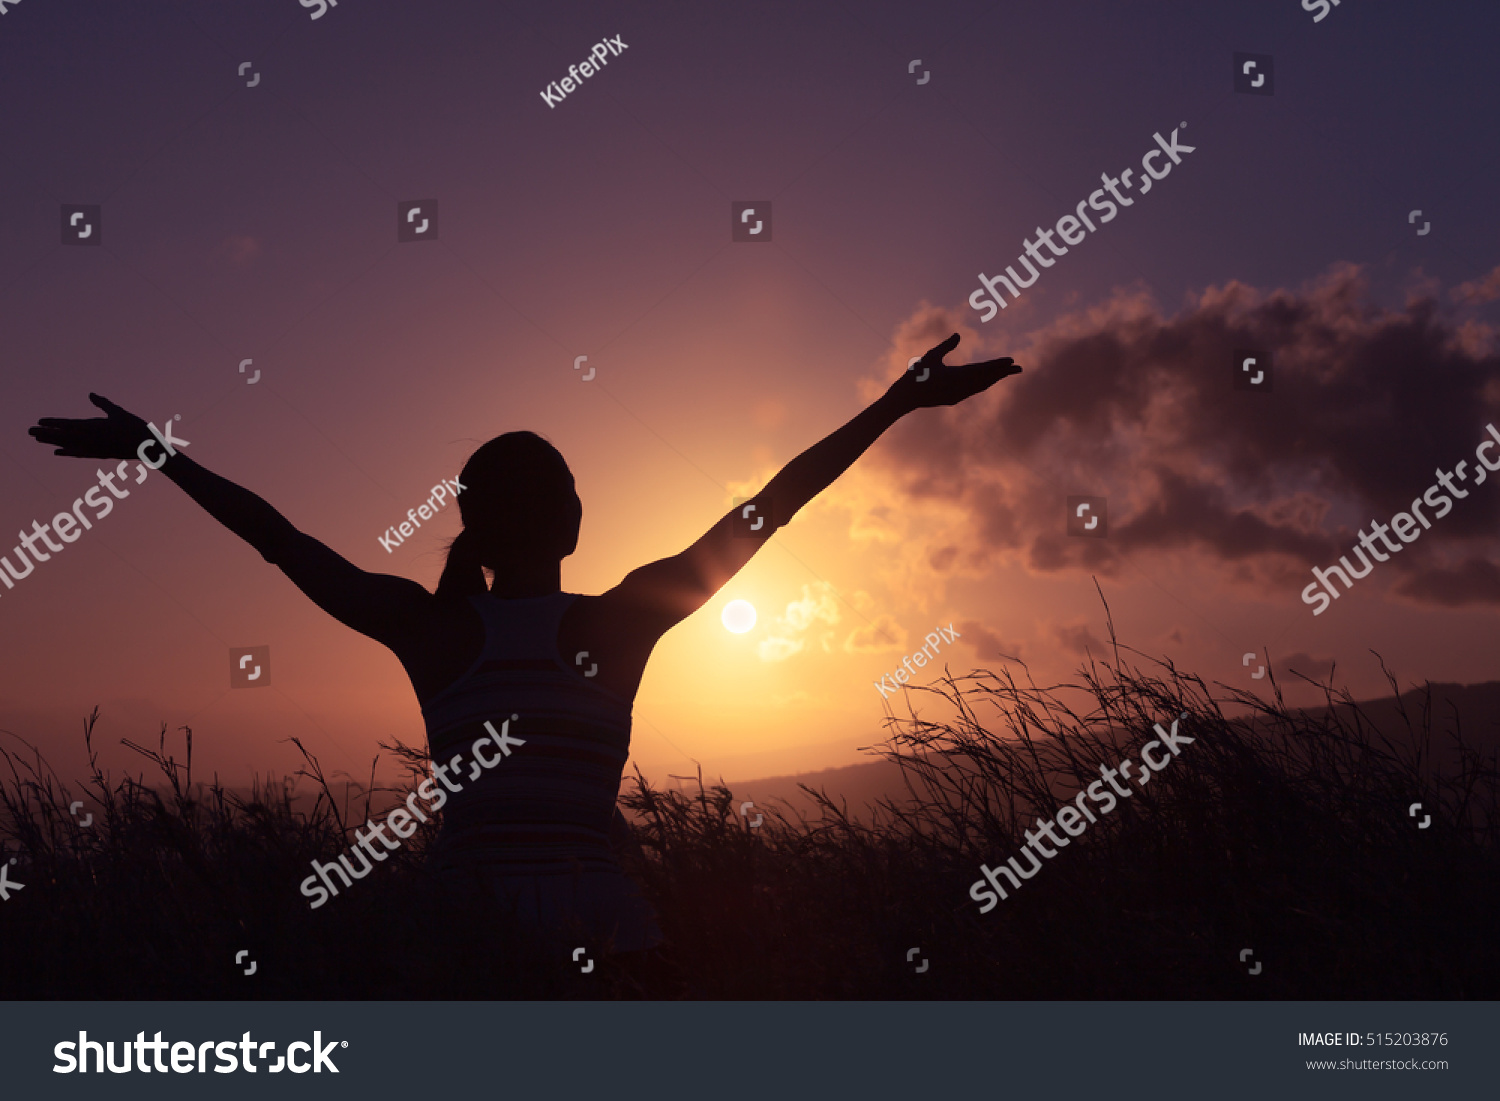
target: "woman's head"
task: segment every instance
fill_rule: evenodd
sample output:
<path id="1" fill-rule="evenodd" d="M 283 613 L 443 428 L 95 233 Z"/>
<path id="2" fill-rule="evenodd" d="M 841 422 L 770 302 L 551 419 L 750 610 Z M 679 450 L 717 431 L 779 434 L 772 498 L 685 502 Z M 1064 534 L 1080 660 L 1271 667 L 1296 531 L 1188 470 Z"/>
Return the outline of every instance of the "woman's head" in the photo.
<path id="1" fill-rule="evenodd" d="M 484 567 L 500 573 L 529 572 L 553 567 L 576 549 L 582 510 L 571 473 L 561 454 L 544 438 L 527 430 L 502 434 L 481 446 L 468 460 L 457 480 L 465 488 L 456 496 L 464 528 L 450 548 L 448 560 L 437 592 L 465 594 L 485 592 Z"/>

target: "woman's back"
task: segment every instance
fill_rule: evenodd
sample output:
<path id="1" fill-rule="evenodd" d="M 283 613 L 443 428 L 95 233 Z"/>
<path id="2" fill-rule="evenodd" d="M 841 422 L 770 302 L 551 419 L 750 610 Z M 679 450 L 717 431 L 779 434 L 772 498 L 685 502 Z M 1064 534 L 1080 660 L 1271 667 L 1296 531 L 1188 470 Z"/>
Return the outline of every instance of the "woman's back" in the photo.
<path id="1" fill-rule="evenodd" d="M 422 704 L 432 760 L 443 765 L 457 758 L 439 835 L 431 856 L 431 868 L 450 884 L 487 895 L 530 923 L 557 930 L 576 921 L 595 942 L 611 940 L 618 951 L 645 948 L 661 941 L 653 917 L 615 860 L 610 843 L 610 829 L 630 741 L 631 703 L 598 683 L 591 668 L 563 661 L 558 649 L 558 629 L 576 594 L 506 600 L 486 594 L 466 598 L 484 624 L 484 646 L 463 675 Z M 472 745 L 509 720 L 509 737 L 524 743 L 489 767 L 482 767 Z"/>

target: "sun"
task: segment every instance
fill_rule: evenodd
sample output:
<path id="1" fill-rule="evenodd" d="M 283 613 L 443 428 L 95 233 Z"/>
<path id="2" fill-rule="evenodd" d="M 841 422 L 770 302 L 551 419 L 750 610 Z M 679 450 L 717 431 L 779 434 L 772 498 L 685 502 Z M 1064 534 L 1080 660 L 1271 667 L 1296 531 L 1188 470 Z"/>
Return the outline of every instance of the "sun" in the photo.
<path id="1" fill-rule="evenodd" d="M 722 621 L 727 630 L 736 634 L 742 634 L 748 632 L 755 626 L 757 618 L 756 611 L 753 605 L 746 600 L 738 599 L 729 602 L 724 608 L 722 614 Z"/>

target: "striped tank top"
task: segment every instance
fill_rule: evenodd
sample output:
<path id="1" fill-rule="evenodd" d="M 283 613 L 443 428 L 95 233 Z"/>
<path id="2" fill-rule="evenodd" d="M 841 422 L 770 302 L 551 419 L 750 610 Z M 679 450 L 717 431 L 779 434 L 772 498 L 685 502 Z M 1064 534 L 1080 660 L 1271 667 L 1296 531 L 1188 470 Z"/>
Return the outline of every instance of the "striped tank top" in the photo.
<path id="1" fill-rule="evenodd" d="M 619 951 L 647 947 L 661 941 L 652 913 L 615 858 L 609 839 L 631 735 L 631 704 L 586 676 L 590 664 L 564 663 L 557 649 L 558 626 L 577 594 L 559 593 L 538 598 L 500 599 L 488 594 L 469 596 L 485 625 L 485 646 L 466 674 L 421 705 L 431 757 L 440 765 L 461 752 L 464 762 L 453 778 L 462 789 L 449 795 L 430 862 L 437 874 L 483 887 L 489 896 L 534 923 L 551 928 L 581 923 L 598 941 L 610 940 Z M 471 780 L 474 741 L 487 737 L 486 720 L 498 731 L 507 719 L 509 737 L 523 742 Z"/>

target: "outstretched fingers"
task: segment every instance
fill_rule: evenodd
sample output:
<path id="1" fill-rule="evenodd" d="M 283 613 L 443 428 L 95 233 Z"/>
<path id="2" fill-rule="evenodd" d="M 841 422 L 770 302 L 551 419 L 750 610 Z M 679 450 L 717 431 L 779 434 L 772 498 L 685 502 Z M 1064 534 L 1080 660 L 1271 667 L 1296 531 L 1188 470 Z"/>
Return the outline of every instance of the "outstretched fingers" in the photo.
<path id="1" fill-rule="evenodd" d="M 70 457 L 87 457 L 76 451 L 82 444 L 77 433 L 66 427 L 47 427 L 37 426 L 29 429 L 29 434 L 41 444 L 53 447 L 55 455 Z"/>
<path id="2" fill-rule="evenodd" d="M 55 418 L 43 418 L 35 425 L 28 429 L 29 434 L 42 443 L 55 445 L 60 444 L 71 428 L 66 420 Z"/>
<path id="3" fill-rule="evenodd" d="M 1010 356 L 963 366 L 971 368 L 991 368 L 1000 369 L 1002 378 L 1018 373 L 1022 370 Z M 922 358 L 929 363 L 934 360 L 941 364 L 942 359 L 957 347 L 961 339 L 960 333 L 953 333 L 950 337 L 928 351 Z"/>
<path id="4" fill-rule="evenodd" d="M 977 364 L 975 366 L 1000 369 L 1000 378 L 1008 377 L 1022 372 L 1023 368 L 1015 364 L 1012 358 L 1006 357 Z"/>
<path id="5" fill-rule="evenodd" d="M 143 420 L 98 394 L 90 393 L 90 401 L 107 416 L 80 418 L 44 417 L 28 429 L 29 434 L 40 443 L 54 448 L 54 454 L 65 457 L 92 458 L 126 458 L 135 453 L 149 426 Z"/>
<path id="6" fill-rule="evenodd" d="M 96 406 L 112 416 L 117 414 L 128 415 L 127 411 L 107 399 L 101 395 L 90 392 L 89 397 L 90 401 Z"/>
<path id="7" fill-rule="evenodd" d="M 956 348 L 960 341 L 960 334 L 954 333 L 948 338 L 928 351 L 922 358 L 926 360 L 936 359 L 940 362 L 943 357 Z"/>

